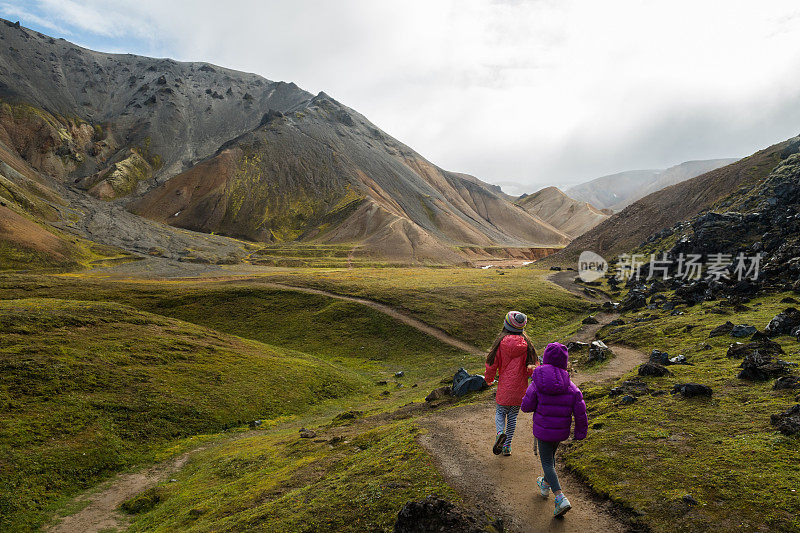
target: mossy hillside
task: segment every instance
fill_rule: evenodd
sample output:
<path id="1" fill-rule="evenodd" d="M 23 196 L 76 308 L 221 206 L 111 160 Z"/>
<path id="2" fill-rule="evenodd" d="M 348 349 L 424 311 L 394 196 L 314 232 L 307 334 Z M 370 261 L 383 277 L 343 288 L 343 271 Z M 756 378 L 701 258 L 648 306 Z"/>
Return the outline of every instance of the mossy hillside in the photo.
<path id="1" fill-rule="evenodd" d="M 365 268 L 342 270 L 300 269 L 269 274 L 265 278 L 290 284 L 307 286 L 380 301 L 399 309 L 458 338 L 482 348 L 488 348 L 501 328 L 504 314 L 512 309 L 524 312 L 529 316 L 527 331 L 539 345 L 549 341 L 552 330 L 572 321 L 578 316 L 587 312 L 590 306 L 585 300 L 558 287 L 545 279 L 551 272 L 525 268 L 497 270 L 487 270 L 467 268 L 384 268 L 380 269 Z"/>
<path id="2" fill-rule="evenodd" d="M 748 311 L 735 312 L 726 302 L 708 302 L 681 310 L 686 314 L 675 316 L 657 309 L 623 315 L 628 324 L 620 328 L 605 327 L 599 334 L 605 341 L 631 345 L 645 352 L 655 349 L 686 355 L 693 366 L 669 366 L 672 376 L 657 378 L 643 378 L 653 390 L 667 391 L 660 395 L 644 395 L 631 405 L 621 405 L 618 397 L 608 397 L 609 386 L 585 389 L 591 427 L 588 439 L 570 447 L 565 455 L 567 464 L 589 482 L 598 492 L 609 495 L 612 499 L 645 514 L 640 519 L 656 531 L 753 531 L 765 526 L 770 530 L 790 531 L 800 529 L 800 471 L 800 448 L 796 437 L 783 437 L 770 423 L 770 414 L 781 412 L 797 402 L 797 392 L 772 389 L 774 380 L 754 384 L 737 378 L 741 360 L 726 357 L 727 347 L 737 339 L 727 336 L 708 338 L 709 331 L 727 320 L 755 325 L 761 330 L 773 316 L 788 306 L 779 302 L 786 294 L 756 298 L 747 304 Z M 715 390 L 712 399 L 686 399 L 668 394 L 674 384 L 690 382 L 706 384 Z M 790 336 L 777 337 L 787 354 L 781 358 L 800 364 L 799 343 Z M 700 503 L 696 507 L 680 501 L 685 494 L 690 494 Z M 655 315 L 657 320 L 631 324 L 633 318 Z M 619 380 L 636 377 L 635 371 Z"/>
<path id="3" fill-rule="evenodd" d="M 138 462 L 151 460 L 160 448 L 186 436 L 219 431 L 257 419 L 271 419 L 307 411 L 312 404 L 368 391 L 373 387 L 355 373 L 304 354 L 226 335 L 192 324 L 147 313 L 114 303 L 69 301 L 49 299 L 0 300 L 0 368 L 0 510 L 0 529 L 13 530 L 29 528 L 43 520 L 43 509 L 58 498 L 92 486 L 114 472 Z"/>
<path id="4" fill-rule="evenodd" d="M 167 292 L 156 301 L 140 302 L 139 306 L 157 313 L 178 318 L 229 333 L 267 343 L 294 349 L 374 375 L 403 371 L 409 381 L 453 374 L 460 366 L 479 367 L 480 358 L 468 355 L 380 312 L 358 303 L 342 301 L 325 296 L 263 287 L 252 281 L 247 284 L 216 284 L 212 287 L 183 289 L 181 294 Z"/>
<path id="5" fill-rule="evenodd" d="M 378 311 L 357 303 L 343 301 L 329 297 L 267 287 L 259 284 L 258 280 L 232 282 L 228 281 L 198 282 L 194 280 L 161 282 L 119 282 L 77 275 L 44 277 L 12 275 L 0 278 L 0 298 L 17 298 L 32 296 L 72 299 L 82 298 L 123 303 L 142 310 L 199 324 L 223 332 L 304 352 L 365 373 L 376 378 L 402 370 L 409 382 L 413 380 L 441 379 L 442 375 L 450 375 L 461 366 L 480 370 L 480 358 L 465 353 L 439 341 Z"/>
<path id="6" fill-rule="evenodd" d="M 154 168 L 137 149 L 131 149 L 125 158 L 113 164 L 107 173 L 102 174 L 103 179 L 93 185 L 89 192 L 105 200 L 109 200 L 131 194 L 136 188 L 139 182 L 152 178 Z"/>
<path id="7" fill-rule="evenodd" d="M 307 234 L 316 235 L 329 229 L 353 211 L 365 197 L 338 177 L 332 169 L 337 165 L 331 158 L 331 154 L 322 155 L 321 167 L 310 168 L 307 160 L 295 160 L 293 156 L 281 163 L 275 163 L 288 155 L 273 153 L 274 146 L 265 140 L 258 147 L 244 148 L 234 178 L 226 184 L 227 208 L 220 224 L 220 232 L 266 242 L 286 242 L 296 240 Z M 307 180 L 287 183 L 285 177 L 293 172 L 306 176 Z"/>
<path id="8" fill-rule="evenodd" d="M 405 502 L 434 493 L 458 502 L 458 496 L 444 482 L 427 454 L 414 440 L 419 430 L 413 420 L 389 423 L 368 429 L 340 433 L 333 437 L 324 431 L 317 439 L 300 439 L 295 430 L 276 429 L 261 435 L 231 441 L 201 452 L 176 476 L 177 482 L 164 484 L 132 500 L 127 507 L 143 510 L 133 515 L 132 531 L 338 531 L 346 532 L 391 531 L 398 511 Z"/>

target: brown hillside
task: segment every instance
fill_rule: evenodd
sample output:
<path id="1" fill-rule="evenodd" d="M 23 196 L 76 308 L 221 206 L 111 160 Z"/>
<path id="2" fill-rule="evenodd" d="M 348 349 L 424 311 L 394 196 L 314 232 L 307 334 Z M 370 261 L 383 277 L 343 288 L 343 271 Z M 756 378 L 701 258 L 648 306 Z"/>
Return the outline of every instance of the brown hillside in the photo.
<path id="1" fill-rule="evenodd" d="M 577 237 L 607 219 L 610 215 L 585 202 L 574 200 L 556 187 L 547 187 L 533 194 L 526 196 L 515 202 L 529 213 L 538 217 L 573 238 Z"/>
<path id="2" fill-rule="evenodd" d="M 706 209 L 738 188 L 752 186 L 757 180 L 765 178 L 780 160 L 780 153 L 787 145 L 789 141 L 784 141 L 731 164 L 653 193 L 635 202 L 576 239 L 561 251 L 543 260 L 543 264 L 564 265 L 571 266 L 583 250 L 591 250 L 600 254 L 608 259 L 630 251 L 644 242 L 653 234 L 691 217 Z"/>

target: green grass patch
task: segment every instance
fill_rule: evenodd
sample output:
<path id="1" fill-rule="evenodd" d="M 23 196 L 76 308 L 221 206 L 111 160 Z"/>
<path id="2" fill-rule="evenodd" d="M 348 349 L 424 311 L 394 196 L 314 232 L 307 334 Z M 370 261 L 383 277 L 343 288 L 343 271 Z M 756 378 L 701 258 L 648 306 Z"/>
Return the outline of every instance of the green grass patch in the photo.
<path id="1" fill-rule="evenodd" d="M 109 475 L 141 461 L 152 461 L 160 448 L 190 435 L 221 431 L 257 419 L 268 419 L 304 412 L 314 403 L 369 391 L 370 387 L 359 374 L 304 354 L 222 334 L 203 327 L 135 310 L 115 303 L 70 301 L 47 299 L 0 300 L 0 438 L 0 529 L 20 530 L 43 521 L 43 509 L 60 497 L 92 486 Z"/>
<path id="2" fill-rule="evenodd" d="M 800 439 L 781 435 L 770 423 L 770 415 L 783 411 L 797 402 L 797 391 L 772 390 L 773 381 L 753 383 L 737 378 L 741 360 L 726 357 L 727 346 L 738 340 L 728 336 L 708 338 L 710 330 L 728 320 L 755 325 L 761 330 L 773 316 L 790 305 L 779 303 L 786 293 L 753 299 L 744 311 L 736 312 L 725 302 L 708 302 L 681 310 L 686 314 L 677 316 L 658 310 L 629 313 L 623 317 L 629 324 L 619 328 L 606 327 L 599 333 L 605 341 L 628 344 L 648 353 L 652 348 L 667 351 L 672 355 L 684 354 L 694 366 L 669 366 L 672 376 L 660 378 L 641 378 L 661 394 L 641 396 L 635 403 L 625 406 L 608 396 L 609 386 L 585 390 L 592 425 L 587 439 L 570 447 L 566 455 L 567 464 L 601 493 L 643 514 L 641 519 L 656 531 L 750 531 L 765 527 L 772 531 L 794 531 L 800 529 L 800 470 Z M 674 384 L 690 382 L 706 384 L 715 390 L 712 399 L 686 399 L 668 394 Z M 799 343 L 790 336 L 777 337 L 787 354 L 781 358 L 800 364 Z M 633 318 L 654 315 L 656 320 L 631 324 Z M 688 505 L 680 499 L 690 493 L 700 504 Z M 635 377 L 635 371 L 621 379 Z"/>
<path id="3" fill-rule="evenodd" d="M 164 484 L 131 500 L 126 506 L 137 511 L 130 531 L 391 531 L 397 512 L 407 500 L 422 498 L 432 493 L 454 500 L 459 499 L 442 479 L 428 456 L 414 439 L 419 430 L 412 421 L 402 421 L 352 433 L 321 433 L 317 439 L 300 439 L 295 430 L 278 430 L 260 435 L 230 441 L 201 452 L 176 476 L 177 482 Z"/>

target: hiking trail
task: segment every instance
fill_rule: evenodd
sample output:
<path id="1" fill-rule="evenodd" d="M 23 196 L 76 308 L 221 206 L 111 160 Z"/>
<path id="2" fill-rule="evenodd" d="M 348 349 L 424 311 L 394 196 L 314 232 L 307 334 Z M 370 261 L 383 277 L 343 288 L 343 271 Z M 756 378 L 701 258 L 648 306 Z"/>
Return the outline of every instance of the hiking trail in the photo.
<path id="1" fill-rule="evenodd" d="M 494 401 L 479 405 L 473 404 L 435 413 L 421 421 L 430 431 L 420 438 L 421 444 L 432 454 L 444 476 L 468 501 L 495 514 L 500 509 L 508 527 L 518 531 L 624 531 L 623 527 L 569 474 L 560 469 L 559 474 L 573 507 L 565 520 L 552 521 L 552 498 L 544 502 L 533 491 L 540 467 L 532 452 L 531 418 L 520 414 L 511 457 L 498 457 L 491 454 L 494 431 Z M 118 507 L 125 501 L 149 488 L 167 480 L 185 465 L 192 454 L 203 449 L 202 447 L 136 472 L 122 473 L 75 498 L 75 502 L 85 505 L 79 512 L 63 517 L 58 517 L 42 530 L 48 533 L 96 533 L 127 528 L 129 520 Z M 484 355 L 483 351 L 383 303 L 312 288 L 267 282 L 262 286 L 325 296 L 364 305 L 390 316 L 445 343 L 470 353 Z M 610 346 L 616 355 L 598 373 L 574 375 L 574 381 L 579 384 L 589 379 L 600 380 L 616 377 L 643 361 L 644 355 L 634 350 L 619 346 Z M 609 313 L 598 313 L 599 324 L 582 326 L 573 338 L 577 340 L 593 340 L 596 331 L 618 315 Z M 564 274 L 549 279 L 563 288 L 584 296 Z"/>
<path id="2" fill-rule="evenodd" d="M 507 530 L 525 532 L 544 532 L 548 531 L 593 533 L 626 531 L 626 527 L 612 516 L 612 504 L 593 495 L 582 482 L 560 465 L 558 472 L 562 486 L 572 505 L 572 509 L 561 519 L 553 519 L 553 495 L 546 500 L 541 498 L 535 479 L 542 474 L 539 458 L 533 454 L 532 416 L 520 411 L 512 445 L 512 456 L 506 457 L 493 455 L 491 451 L 495 435 L 494 414 L 496 402 L 492 399 L 481 404 L 472 404 L 433 413 L 422 421 L 428 432 L 420 437 L 420 442 L 431 454 L 445 478 L 465 499 L 468 504 L 484 510 L 494 517 L 502 517 Z M 647 359 L 644 353 L 623 346 L 609 345 L 616 356 L 596 372 L 574 374 L 573 381 L 579 385 L 588 381 L 600 381 L 617 377 L 631 370 Z M 583 325 L 571 340 L 590 342 L 600 328 L 619 315 L 615 313 L 597 313 L 598 324 Z M 587 297 L 571 280 L 575 273 L 568 271 L 549 276 L 548 280 L 576 294 Z M 593 300 L 604 301 L 605 297 L 601 296 Z"/>

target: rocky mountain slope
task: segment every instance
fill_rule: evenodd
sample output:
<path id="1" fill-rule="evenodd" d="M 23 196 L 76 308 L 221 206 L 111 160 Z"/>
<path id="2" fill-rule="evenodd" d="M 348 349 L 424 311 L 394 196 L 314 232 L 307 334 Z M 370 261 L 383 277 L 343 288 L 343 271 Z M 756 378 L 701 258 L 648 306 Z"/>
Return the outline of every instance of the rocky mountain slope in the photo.
<path id="1" fill-rule="evenodd" d="M 574 200 L 556 187 L 548 187 L 529 195 L 523 195 L 515 203 L 531 214 L 540 218 L 565 233 L 573 239 L 589 230 L 606 219 L 611 215 L 611 210 L 601 210 L 586 202 Z"/>
<path id="2" fill-rule="evenodd" d="M 566 193 L 575 199 L 588 202 L 602 209 L 611 209 L 615 211 L 620 211 L 632 203 L 650 194 L 666 187 L 689 179 L 734 162 L 737 159 L 712 159 L 704 160 L 688 161 L 666 169 L 654 170 L 638 170 L 628 171 L 602 177 L 568 188 Z"/>
<path id="3" fill-rule="evenodd" d="M 564 249 L 546 260 L 550 264 L 572 265 L 582 251 L 591 249 L 609 259 L 621 253 L 628 253 L 656 234 L 692 217 L 716 204 L 735 190 L 748 190 L 767 176 L 786 155 L 786 149 L 795 142 L 789 139 L 733 163 L 653 193 L 633 203 L 573 241 Z"/>
<path id="4" fill-rule="evenodd" d="M 174 227 L 265 242 L 300 241 L 349 244 L 360 253 L 402 260 L 433 262 L 462 262 L 461 248 L 542 248 L 564 246 L 570 237 L 539 218 L 510 203 L 503 193 L 472 177 L 444 171 L 376 127 L 364 117 L 321 92 L 315 97 L 294 85 L 207 64 L 94 52 L 5 21 L 0 26 L 0 141 L 70 203 L 80 203 L 80 221 L 113 210 L 148 241 L 155 227 L 120 213 L 122 208 Z M 119 238 L 118 232 L 95 229 L 92 238 L 140 253 L 154 247 Z M 87 224 L 62 222 L 88 237 Z M 166 255 L 177 253 L 166 239 L 155 239 L 167 246 Z"/>

